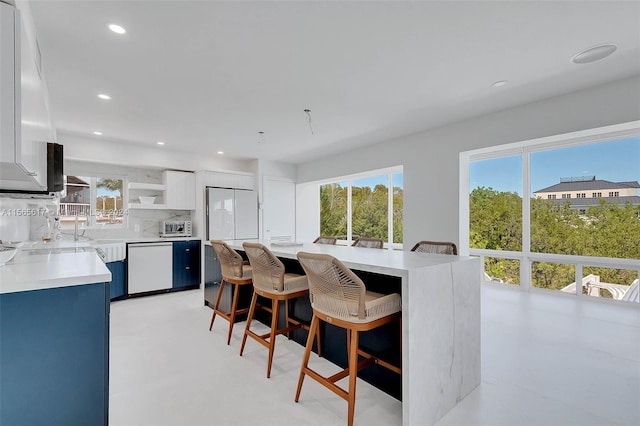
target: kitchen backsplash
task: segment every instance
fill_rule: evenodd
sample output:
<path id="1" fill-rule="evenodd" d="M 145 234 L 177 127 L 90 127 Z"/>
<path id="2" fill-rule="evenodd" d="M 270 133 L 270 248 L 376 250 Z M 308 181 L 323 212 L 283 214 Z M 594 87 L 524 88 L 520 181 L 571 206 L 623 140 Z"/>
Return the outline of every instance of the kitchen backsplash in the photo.
<path id="1" fill-rule="evenodd" d="M 191 211 L 176 210 L 128 209 L 126 204 L 123 209 L 125 216 L 124 225 L 97 225 L 86 228 L 80 227 L 80 234 L 84 237 L 95 239 L 154 237 L 159 237 L 160 223 L 165 220 L 192 220 Z M 121 179 L 125 181 L 125 195 L 129 194 L 126 188 L 126 182 L 153 183 L 162 183 L 162 170 L 125 167 L 121 166 L 68 160 L 65 164 L 65 174 L 79 176 L 92 176 L 108 178 Z M 29 230 L 29 240 L 40 240 L 43 235 L 47 233 L 47 220 L 45 212 L 47 208 L 52 219 L 56 206 L 54 201 L 48 200 L 17 200 L 10 205 L 18 205 L 25 209 L 31 209 L 37 213 L 23 220 Z M 74 228 L 67 225 L 62 231 L 63 239 L 73 239 Z M 5 223 L 5 217 L 1 219 Z"/>

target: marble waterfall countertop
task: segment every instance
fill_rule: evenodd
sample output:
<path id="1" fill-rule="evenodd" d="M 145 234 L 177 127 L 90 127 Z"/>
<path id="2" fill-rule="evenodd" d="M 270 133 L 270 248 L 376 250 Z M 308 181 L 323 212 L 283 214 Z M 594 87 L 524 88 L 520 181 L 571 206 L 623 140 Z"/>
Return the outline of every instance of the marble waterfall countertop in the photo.
<path id="1" fill-rule="evenodd" d="M 83 252 L 68 252 L 52 254 L 30 254 L 26 252 L 18 252 L 12 261 L 0 267 L 0 294 L 65 287 L 111 281 L 112 277 L 109 270 L 93 249 Z M 82 248 L 91 246 L 81 246 Z"/>
<path id="2" fill-rule="evenodd" d="M 481 375 L 480 294 L 482 271 L 480 258 L 332 245 L 325 245 L 309 243 L 293 244 L 247 240 L 264 243 L 278 258 L 296 259 L 296 253 L 302 251 L 331 254 L 353 269 L 401 278 L 402 316 L 402 403 L 404 425 L 430 425 L 435 423 L 479 384 Z M 227 244 L 241 251 L 243 240 L 227 240 Z"/>
<path id="3" fill-rule="evenodd" d="M 258 242 L 263 244 L 279 257 L 291 259 L 296 259 L 296 254 L 301 251 L 305 252 L 329 254 L 337 258 L 349 268 L 388 275 L 406 278 L 409 271 L 422 268 L 465 261 L 471 259 L 470 257 L 425 253 L 420 253 L 408 251 L 355 247 L 340 245 L 331 245 L 308 243 L 271 242 L 252 239 L 254 240 L 224 240 L 228 245 L 237 250 L 243 250 L 242 242 Z M 210 241 L 206 241 L 204 245 L 210 245 Z"/>

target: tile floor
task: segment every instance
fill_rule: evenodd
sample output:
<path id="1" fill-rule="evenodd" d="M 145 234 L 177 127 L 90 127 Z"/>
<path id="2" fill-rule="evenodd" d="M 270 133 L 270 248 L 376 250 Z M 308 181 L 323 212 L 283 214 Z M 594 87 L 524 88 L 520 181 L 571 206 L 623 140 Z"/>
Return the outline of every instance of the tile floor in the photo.
<path id="1" fill-rule="evenodd" d="M 212 310 L 202 305 L 202 292 L 195 290 L 115 302 L 111 304 L 110 425 L 346 425 L 346 402 L 311 380 L 306 378 L 299 403 L 293 402 L 303 347 L 281 336 L 277 342 L 271 379 L 266 378 L 266 349 L 254 341 L 248 340 L 243 357 L 238 356 L 243 323 L 237 323 L 230 346 L 225 345 L 226 321 L 217 319 L 212 332 L 207 331 Z M 640 307 L 596 303 L 538 293 L 530 294 L 484 285 L 482 292 L 482 384 L 440 420 L 439 425 L 636 425 L 640 423 Z M 401 425 L 401 403 L 363 382 L 358 382 L 355 425 Z M 321 370 L 338 371 L 313 355 L 312 366 Z"/>

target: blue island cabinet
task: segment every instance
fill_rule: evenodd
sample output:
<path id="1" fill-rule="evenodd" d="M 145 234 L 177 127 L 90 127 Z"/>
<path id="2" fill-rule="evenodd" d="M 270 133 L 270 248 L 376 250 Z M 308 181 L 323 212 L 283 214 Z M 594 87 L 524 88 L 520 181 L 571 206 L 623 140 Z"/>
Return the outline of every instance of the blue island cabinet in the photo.
<path id="1" fill-rule="evenodd" d="M 187 241 L 177 241 L 173 242 L 173 280 L 172 289 L 178 289 L 194 288 L 200 286 L 201 268 L 201 240 L 189 240 Z"/>
<path id="2" fill-rule="evenodd" d="M 95 283 L 21 292 L 0 294 L 0 425 L 108 425 L 109 345 L 109 283 Z"/>
<path id="3" fill-rule="evenodd" d="M 125 261 L 121 260 L 117 261 L 106 263 L 107 268 L 108 268 L 112 275 L 112 280 L 110 284 L 110 300 L 118 300 L 126 297 L 125 280 L 126 274 Z"/>

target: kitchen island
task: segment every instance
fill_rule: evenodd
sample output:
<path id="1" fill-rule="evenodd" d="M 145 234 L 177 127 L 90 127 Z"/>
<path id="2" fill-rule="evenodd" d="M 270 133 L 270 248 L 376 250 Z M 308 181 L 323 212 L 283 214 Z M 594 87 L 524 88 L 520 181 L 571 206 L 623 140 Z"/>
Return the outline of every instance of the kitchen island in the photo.
<path id="1" fill-rule="evenodd" d="M 13 260 L 0 268 L 0 424 L 23 425 L 49 424 L 88 425 L 108 424 L 109 342 L 109 284 L 112 274 L 92 249 L 86 252 L 49 254 L 31 254 L 20 251 Z"/>
<path id="2" fill-rule="evenodd" d="M 295 266 L 296 254 L 300 251 L 329 254 L 337 258 L 363 278 L 368 288 L 371 282 L 376 292 L 383 292 L 388 284 L 387 293 L 400 291 L 402 299 L 401 358 L 402 362 L 401 397 L 403 404 L 403 425 L 425 425 L 435 423 L 480 383 L 480 300 L 481 266 L 479 258 L 331 245 L 323 245 L 308 243 L 293 245 L 263 242 L 274 254 L 283 260 L 287 266 Z M 236 250 L 243 251 L 242 240 L 225 241 Z"/>

